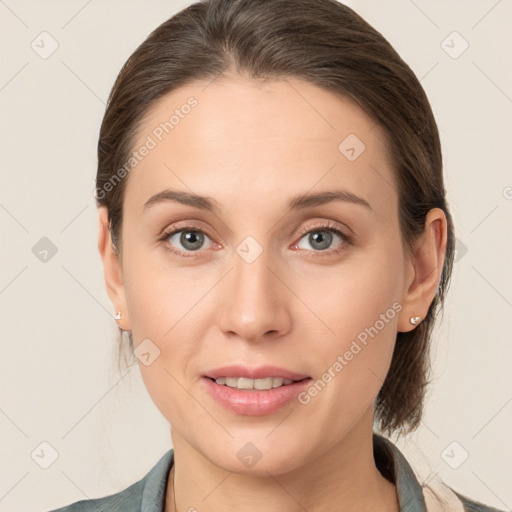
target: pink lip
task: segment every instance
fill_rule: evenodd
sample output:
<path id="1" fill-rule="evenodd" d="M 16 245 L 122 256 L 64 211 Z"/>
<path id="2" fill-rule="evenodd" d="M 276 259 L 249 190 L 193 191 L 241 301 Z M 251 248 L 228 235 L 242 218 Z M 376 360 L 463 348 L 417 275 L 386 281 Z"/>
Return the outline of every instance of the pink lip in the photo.
<path id="1" fill-rule="evenodd" d="M 242 377 L 254 379 L 259 379 L 269 377 L 280 377 L 298 381 L 307 378 L 307 375 L 299 374 L 290 371 L 280 367 L 268 365 L 252 368 L 241 365 L 232 365 L 214 369 L 205 372 L 203 377 L 208 377 L 214 379 L 221 377 Z"/>
<path id="2" fill-rule="evenodd" d="M 235 365 L 208 371 L 201 379 L 205 386 L 207 391 L 216 401 L 229 410 L 238 414 L 253 416 L 259 416 L 274 413 L 291 401 L 310 384 L 311 378 L 307 376 L 299 374 L 274 366 L 265 366 L 257 368 L 249 368 L 239 365 Z M 221 377 L 244 377 L 254 379 L 263 378 L 272 376 L 290 379 L 297 381 L 291 384 L 268 390 L 241 390 L 227 386 L 217 384 L 214 379 Z"/>

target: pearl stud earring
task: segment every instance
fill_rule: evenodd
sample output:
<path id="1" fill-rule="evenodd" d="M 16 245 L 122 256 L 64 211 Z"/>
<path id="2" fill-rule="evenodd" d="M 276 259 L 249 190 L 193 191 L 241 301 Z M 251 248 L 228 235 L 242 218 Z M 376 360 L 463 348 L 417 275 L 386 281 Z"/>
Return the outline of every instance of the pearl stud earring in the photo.
<path id="1" fill-rule="evenodd" d="M 421 317 L 419 316 L 413 316 L 415 317 L 410 317 L 410 319 L 409 320 L 412 325 L 416 325 L 420 323 L 421 321 Z"/>

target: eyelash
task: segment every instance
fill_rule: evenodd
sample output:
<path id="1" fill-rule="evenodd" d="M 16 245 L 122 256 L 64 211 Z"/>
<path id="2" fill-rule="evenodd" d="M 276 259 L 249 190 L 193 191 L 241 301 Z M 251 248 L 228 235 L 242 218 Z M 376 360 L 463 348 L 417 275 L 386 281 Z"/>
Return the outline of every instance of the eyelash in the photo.
<path id="1" fill-rule="evenodd" d="M 340 229 L 337 225 L 330 222 L 319 221 L 318 223 L 311 226 L 304 227 L 299 231 L 300 239 L 306 234 L 313 232 L 324 231 L 332 231 L 342 239 L 342 244 L 336 249 L 321 251 L 309 251 L 317 253 L 314 255 L 321 257 L 327 255 L 332 255 L 340 253 L 346 250 L 346 245 L 351 245 L 355 242 L 353 236 L 347 234 Z M 191 225 L 186 225 L 184 226 L 174 226 L 174 228 L 163 234 L 159 241 L 166 242 L 168 238 L 177 233 L 184 231 L 189 231 L 201 233 L 211 238 L 209 234 L 201 229 Z M 178 251 L 168 244 L 166 244 L 166 249 L 172 253 L 180 256 L 189 257 L 193 257 L 198 251 Z M 300 242 L 296 242 L 295 246 Z"/>

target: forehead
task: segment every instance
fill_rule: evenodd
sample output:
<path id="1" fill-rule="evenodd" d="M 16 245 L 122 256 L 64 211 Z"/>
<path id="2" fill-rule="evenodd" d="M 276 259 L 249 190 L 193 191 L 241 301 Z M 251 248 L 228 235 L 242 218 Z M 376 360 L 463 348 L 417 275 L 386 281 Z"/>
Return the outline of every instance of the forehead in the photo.
<path id="1" fill-rule="evenodd" d="M 133 151 L 149 146 L 130 173 L 124 201 L 140 208 L 148 197 L 168 187 L 216 197 L 220 203 L 272 195 L 276 201 L 308 190 L 344 187 L 378 205 L 392 204 L 396 197 L 393 174 L 389 160 L 386 139 L 380 127 L 353 100 L 300 80 L 255 80 L 234 76 L 186 85 L 167 94 L 156 102 L 139 125 Z"/>

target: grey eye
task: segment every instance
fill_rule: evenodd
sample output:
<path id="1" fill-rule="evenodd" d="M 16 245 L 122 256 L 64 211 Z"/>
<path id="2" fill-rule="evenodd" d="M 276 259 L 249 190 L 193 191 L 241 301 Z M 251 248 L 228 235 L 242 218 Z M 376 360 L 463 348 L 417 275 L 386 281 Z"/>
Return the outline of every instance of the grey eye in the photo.
<path id="1" fill-rule="evenodd" d="M 171 234 L 168 238 L 171 242 L 173 238 L 178 237 L 179 243 L 186 251 L 196 251 L 199 249 L 201 249 L 205 241 L 206 235 L 200 231 L 187 229 L 182 229 Z"/>
<path id="2" fill-rule="evenodd" d="M 304 235 L 301 240 L 306 239 L 308 243 L 309 243 L 313 250 L 320 251 L 330 248 L 332 244 L 334 236 L 338 237 L 342 241 L 341 236 L 335 233 L 329 229 L 319 229 L 308 232 Z M 300 247 L 301 242 L 299 240 L 298 246 L 301 248 L 310 249 L 307 247 Z"/>

